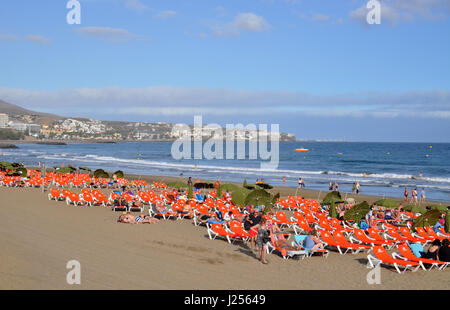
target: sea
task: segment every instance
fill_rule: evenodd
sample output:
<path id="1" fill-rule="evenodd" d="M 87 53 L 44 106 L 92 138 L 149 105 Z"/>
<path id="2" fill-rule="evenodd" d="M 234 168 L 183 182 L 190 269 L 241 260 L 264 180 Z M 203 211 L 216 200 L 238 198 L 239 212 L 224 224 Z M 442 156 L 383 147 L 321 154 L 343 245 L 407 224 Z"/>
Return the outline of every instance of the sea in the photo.
<path id="1" fill-rule="evenodd" d="M 246 159 L 177 159 L 172 156 L 172 142 L 120 142 L 118 143 L 69 143 L 65 145 L 55 145 L 27 144 L 19 145 L 19 149 L 0 150 L 0 159 L 12 162 L 22 162 L 26 165 L 36 166 L 40 163 L 50 167 L 65 165 L 95 169 L 101 168 L 108 171 L 120 170 L 137 175 L 178 176 L 182 173 L 184 177 L 192 176 L 193 180 L 214 180 L 242 182 L 246 179 L 248 184 L 255 183 L 258 178 L 271 185 L 297 187 L 299 177 L 305 180 L 305 188 L 328 192 L 330 182 L 338 182 L 340 192 L 351 193 L 353 182 L 360 182 L 361 194 L 374 195 L 389 197 L 403 197 L 404 188 L 408 187 L 410 193 L 413 188 L 417 188 L 419 196 L 423 188 L 428 200 L 432 200 L 446 202 L 450 202 L 450 143 L 375 143 L 353 142 L 279 142 L 279 162 L 277 168 L 261 169 L 261 163 L 268 160 L 249 159 L 247 146 Z M 304 148 L 309 150 L 304 152 L 296 152 L 296 148 Z M 223 154 L 225 158 L 226 144 L 223 144 Z"/>

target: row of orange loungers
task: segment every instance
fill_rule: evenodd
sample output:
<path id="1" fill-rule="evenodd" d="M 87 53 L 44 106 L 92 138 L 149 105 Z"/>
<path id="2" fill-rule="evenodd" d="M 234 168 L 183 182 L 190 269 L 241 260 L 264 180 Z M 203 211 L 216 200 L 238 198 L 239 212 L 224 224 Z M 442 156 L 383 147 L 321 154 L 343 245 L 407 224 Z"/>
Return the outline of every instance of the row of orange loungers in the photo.
<path id="1" fill-rule="evenodd" d="M 44 185 L 48 187 L 52 186 L 74 188 L 91 188 L 95 186 L 102 188 L 113 188 L 125 186 L 132 188 L 153 188 L 164 189 L 168 187 L 164 182 L 154 182 L 150 185 L 144 180 L 129 180 L 125 178 L 118 178 L 114 180 L 107 178 L 99 178 L 91 177 L 87 174 L 70 173 L 60 174 L 53 172 L 46 173 L 44 177 L 41 176 L 41 172 L 36 170 L 27 169 L 27 173 L 28 177 L 24 178 L 19 176 L 6 176 L 7 171 L 0 172 L 0 185 L 11 187 L 22 186 L 22 182 L 24 186 L 37 187 Z"/>
<path id="2" fill-rule="evenodd" d="M 416 216 L 406 212 L 402 212 L 402 218 L 407 222 L 407 226 L 396 226 L 384 221 L 380 221 L 381 229 L 374 227 L 364 230 L 358 229 L 343 221 L 328 217 L 328 212 L 323 212 L 320 205 L 317 201 L 290 196 L 287 200 L 277 200 L 276 207 L 293 211 L 294 216 L 288 219 L 285 213 L 281 210 L 272 215 L 266 215 L 267 219 L 277 224 L 282 228 L 287 227 L 293 229 L 296 235 L 307 233 L 316 228 L 327 249 L 334 249 L 343 255 L 349 252 L 355 254 L 367 250 L 368 265 L 373 268 L 381 264 L 394 266 L 397 272 L 402 273 L 410 269 L 415 271 L 421 268 L 425 270 L 428 265 L 430 270 L 434 268 L 444 270 L 450 263 L 415 257 L 407 244 L 417 242 L 425 244 L 435 239 L 443 240 L 450 237 L 443 229 L 437 233 L 431 227 L 419 228 L 413 233 L 410 228 L 412 221 Z M 195 226 L 204 222 L 200 218 L 205 215 L 214 217 L 217 210 L 224 214 L 230 211 L 235 215 L 245 215 L 246 211 L 232 204 L 230 197 L 226 198 L 217 198 L 216 192 L 211 192 L 205 201 L 177 199 L 178 191 L 167 188 L 165 184 L 155 182 L 150 186 L 151 190 L 139 190 L 135 197 L 124 193 L 120 196 L 127 202 L 135 200 L 149 206 L 149 215 L 154 216 L 159 216 L 165 219 L 193 219 Z M 97 182 L 104 183 L 111 180 L 89 179 L 84 175 L 71 174 L 59 175 L 48 172 L 43 179 L 37 172 L 29 171 L 30 178 L 10 177 L 0 174 L 0 184 L 7 186 L 19 181 L 25 181 L 26 186 L 41 186 L 41 184 L 74 187 L 90 187 L 89 182 Z M 83 188 L 80 195 L 67 189 L 52 188 L 48 196 L 50 200 L 64 200 L 67 204 L 91 206 L 97 205 L 106 206 L 111 206 L 119 194 L 113 193 L 107 198 L 97 189 L 88 190 Z M 250 233 L 244 229 L 242 223 L 235 221 L 206 224 L 208 234 L 211 239 L 223 238 L 230 243 L 237 241 L 244 241 L 250 239 Z M 286 259 L 295 255 L 307 257 L 312 255 L 306 251 L 299 253 L 293 253 L 276 247 L 276 239 L 272 239 L 269 245 L 268 253 L 276 252 Z M 170 209 L 163 213 L 159 213 L 151 208 L 159 201 Z M 186 214 L 182 212 L 185 203 L 189 203 L 193 212 Z M 137 187 L 145 187 L 144 183 L 125 180 L 125 184 L 132 184 Z M 130 208 L 121 209 L 113 206 L 113 211 L 130 211 Z M 162 194 L 156 194 L 153 189 L 162 189 Z M 399 250 L 390 256 L 387 250 Z M 323 250 L 321 254 L 327 258 L 328 250 Z M 131 210 L 143 212 L 142 207 Z M 403 272 L 399 267 L 404 267 Z"/>
<path id="3" fill-rule="evenodd" d="M 343 255 L 349 252 L 355 254 L 367 249 L 368 255 L 369 267 L 374 267 L 379 264 L 393 265 L 398 272 L 402 273 L 398 266 L 403 266 L 405 271 L 411 269 L 415 271 L 419 268 L 425 269 L 425 264 L 429 265 L 431 269 L 435 267 L 443 270 L 449 263 L 415 257 L 409 249 L 408 243 L 417 242 L 425 244 L 437 238 L 444 239 L 449 237 L 443 230 L 438 234 L 430 227 L 420 229 L 414 234 L 409 227 L 397 227 L 387 222 L 381 221 L 382 229 L 372 227 L 364 231 L 334 218 L 328 218 L 328 213 L 322 212 L 319 204 L 313 200 L 304 200 L 299 197 L 298 202 L 289 204 L 289 210 L 293 210 L 294 216 L 289 220 L 283 211 L 279 211 L 273 216 L 266 215 L 267 219 L 278 224 L 280 228 L 287 227 L 293 228 L 296 235 L 317 229 L 321 238 L 328 249 L 334 248 Z M 199 218 L 204 215 L 215 217 L 215 211 L 220 211 L 224 214 L 230 211 L 235 215 L 245 215 L 246 211 L 232 204 L 230 199 L 217 198 L 216 193 L 212 192 L 205 201 L 190 200 L 189 203 L 193 212 L 189 214 L 181 213 L 186 202 L 182 199 L 176 199 L 178 192 L 165 190 L 159 195 L 150 189 L 149 191 L 139 191 L 137 197 L 133 197 L 125 193 L 121 196 L 128 202 L 132 200 L 138 200 L 145 204 L 149 205 L 149 215 L 154 216 L 159 216 L 165 219 L 193 219 L 195 226 L 202 222 Z M 213 240 L 220 237 L 231 243 L 238 241 L 247 241 L 250 237 L 250 233 L 244 229 L 242 223 L 235 221 L 216 223 L 206 223 L 209 238 Z M 306 251 L 287 251 L 276 247 L 276 237 L 273 236 L 268 248 L 269 253 L 276 251 L 285 259 L 298 254 L 304 258 L 312 255 Z M 164 213 L 157 212 L 151 207 L 158 201 L 171 208 Z M 113 200 L 120 196 L 113 192 L 105 204 L 112 204 Z M 390 249 L 398 248 L 399 253 L 394 253 L 392 258 L 385 249 Z M 317 251 L 327 257 L 329 250 Z M 98 195 L 98 191 L 93 190 L 91 195 Z M 283 208 L 279 200 L 276 206 Z M 372 251 L 375 256 L 368 254 Z M 81 194 L 88 196 L 86 192 Z M 91 199 L 83 199 L 87 202 Z"/>
<path id="4" fill-rule="evenodd" d="M 286 200 L 278 201 L 277 207 L 294 211 L 294 215 L 289 222 L 282 218 L 282 221 L 285 225 L 293 227 L 296 233 L 299 231 L 309 231 L 314 228 L 318 230 L 322 240 L 326 243 L 328 248 L 336 248 L 341 255 L 345 254 L 349 251 L 354 254 L 368 249 L 368 254 L 369 268 L 373 268 L 380 264 L 393 265 L 397 272 L 401 273 L 411 269 L 415 272 L 419 267 L 425 270 L 428 264 L 430 270 L 435 267 L 444 270 L 450 263 L 416 257 L 409 248 L 409 243 L 419 242 L 425 244 L 435 239 L 443 240 L 450 237 L 442 228 L 437 234 L 432 227 L 417 228 L 415 234 L 411 230 L 411 221 L 407 222 L 407 227 L 398 227 L 384 221 L 380 221 L 382 229 L 372 227 L 365 231 L 351 226 L 334 218 L 329 219 L 326 213 L 319 212 L 317 202 L 313 201 L 305 200 L 300 197 L 290 197 Z M 410 213 L 404 212 L 401 217 L 406 220 L 411 220 L 416 217 Z M 395 249 L 399 250 L 391 256 L 386 249 Z M 403 272 L 400 270 L 399 266 L 404 266 Z M 372 251 L 374 255 L 369 254 Z"/>

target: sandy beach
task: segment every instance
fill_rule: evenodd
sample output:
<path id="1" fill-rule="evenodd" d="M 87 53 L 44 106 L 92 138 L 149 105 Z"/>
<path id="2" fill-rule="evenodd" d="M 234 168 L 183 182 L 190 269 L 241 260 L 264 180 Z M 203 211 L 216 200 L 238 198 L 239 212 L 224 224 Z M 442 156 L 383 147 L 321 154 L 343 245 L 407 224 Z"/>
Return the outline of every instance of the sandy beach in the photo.
<path id="1" fill-rule="evenodd" d="M 231 244 L 221 240 L 209 240 L 205 227 L 195 226 L 191 220 L 164 221 L 151 225 L 133 225 L 116 223 L 119 213 L 113 213 L 109 207 L 82 207 L 68 206 L 63 202 L 49 201 L 45 192 L 35 188 L 10 188 L 0 187 L 0 215 L 3 220 L 0 229 L 0 242 L 2 249 L 0 256 L 0 289 L 150 289 L 154 290 L 177 289 L 264 289 L 288 290 L 298 289 L 450 289 L 449 270 L 425 272 L 421 270 L 400 275 L 391 269 L 381 268 L 381 285 L 369 285 L 365 279 L 368 272 L 366 254 L 340 255 L 336 252 L 331 252 L 328 258 L 314 257 L 302 260 L 285 260 L 275 254 L 268 255 L 269 265 L 260 264 L 256 255 L 246 244 L 239 243 Z M 75 259 L 81 263 L 81 285 L 70 285 L 66 283 L 67 262 Z"/>

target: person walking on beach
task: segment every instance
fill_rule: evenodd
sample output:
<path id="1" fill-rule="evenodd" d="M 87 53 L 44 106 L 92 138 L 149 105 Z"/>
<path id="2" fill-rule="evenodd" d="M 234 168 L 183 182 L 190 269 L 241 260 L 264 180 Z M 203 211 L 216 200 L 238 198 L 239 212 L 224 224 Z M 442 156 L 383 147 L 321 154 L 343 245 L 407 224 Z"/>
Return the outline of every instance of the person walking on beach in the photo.
<path id="1" fill-rule="evenodd" d="M 424 188 L 422 188 L 421 193 L 421 202 L 425 202 L 426 200 L 425 192 Z"/>
<path id="2" fill-rule="evenodd" d="M 356 190 L 356 184 L 357 183 L 353 182 L 352 187 L 352 194 L 355 194 Z"/>
<path id="3" fill-rule="evenodd" d="M 333 184 L 330 180 L 329 187 L 329 191 L 333 191 Z"/>
<path id="4" fill-rule="evenodd" d="M 286 183 L 286 178 L 284 175 L 282 179 L 282 184 L 285 185 Z"/>
<path id="5" fill-rule="evenodd" d="M 417 188 L 416 188 L 412 190 L 412 195 L 411 193 L 412 197 L 411 198 L 410 203 L 415 203 L 416 205 L 417 201 Z"/>
<path id="6" fill-rule="evenodd" d="M 193 184 L 192 179 L 192 177 L 189 177 L 187 182 L 188 186 L 191 186 Z"/>
<path id="7" fill-rule="evenodd" d="M 409 192 L 407 188 L 408 187 L 405 187 L 404 194 L 404 201 L 407 202 L 408 202 Z"/>
<path id="8" fill-rule="evenodd" d="M 299 188 L 305 188 L 305 185 L 304 180 L 305 179 L 301 178 L 299 180 Z"/>
<path id="9" fill-rule="evenodd" d="M 356 183 L 356 194 L 359 195 L 360 189 L 360 184 L 358 180 Z"/>
<path id="10" fill-rule="evenodd" d="M 335 182 L 334 185 L 334 191 L 338 191 L 339 186 L 337 182 Z"/>
<path id="11" fill-rule="evenodd" d="M 266 255 L 267 249 L 266 249 L 268 241 L 269 243 L 270 241 L 270 233 L 267 227 L 266 222 L 266 218 L 262 218 L 258 225 L 257 235 L 256 239 L 256 243 L 259 249 L 259 252 L 260 260 L 263 264 L 267 264 Z"/>

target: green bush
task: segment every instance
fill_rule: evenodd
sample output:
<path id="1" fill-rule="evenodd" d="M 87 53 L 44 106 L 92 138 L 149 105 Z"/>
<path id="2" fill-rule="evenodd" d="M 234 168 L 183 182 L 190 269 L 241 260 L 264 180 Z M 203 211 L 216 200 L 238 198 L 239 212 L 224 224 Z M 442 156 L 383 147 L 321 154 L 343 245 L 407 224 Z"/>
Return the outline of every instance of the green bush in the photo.
<path id="1" fill-rule="evenodd" d="M 398 207 L 399 203 L 399 202 L 396 201 L 391 199 L 385 198 L 386 199 L 381 199 L 373 203 L 378 206 L 382 206 L 386 208 L 390 208 L 390 209 Z"/>
<path id="2" fill-rule="evenodd" d="M 425 227 L 432 226 L 436 225 L 436 224 L 440 217 L 441 213 L 439 210 L 430 210 L 420 216 L 414 220 L 411 230 L 415 231 L 416 226 L 417 227 Z"/>
<path id="3" fill-rule="evenodd" d="M 437 210 L 443 213 L 448 211 L 448 207 L 441 205 L 433 205 L 428 207 L 427 208 L 427 209 L 432 210 Z"/>
<path id="4" fill-rule="evenodd" d="M 334 191 L 330 192 L 323 198 L 322 205 L 330 205 L 334 203 L 340 203 L 344 202 L 344 201 L 341 196 L 341 194 L 337 191 Z"/>
<path id="5" fill-rule="evenodd" d="M 197 182 L 199 183 L 195 183 L 194 186 L 195 188 L 208 189 L 213 189 L 215 184 L 211 183 Z"/>
<path id="6" fill-rule="evenodd" d="M 172 188 L 179 189 L 183 189 L 188 188 L 188 187 L 187 183 L 185 183 L 181 181 L 176 181 L 174 182 L 168 183 L 167 185 Z"/>
<path id="7" fill-rule="evenodd" d="M 330 206 L 329 212 L 329 216 L 333 218 L 337 218 L 338 216 L 336 209 L 336 204 L 334 203 L 333 202 Z"/>
<path id="8" fill-rule="evenodd" d="M 271 189 L 274 187 L 270 185 L 265 183 L 259 183 L 255 185 L 257 186 L 267 190 L 267 189 Z"/>
<path id="9" fill-rule="evenodd" d="M 94 177 L 97 178 L 107 178 L 105 179 L 109 178 L 109 174 L 105 171 L 102 169 L 98 169 L 94 171 Z"/>
<path id="10" fill-rule="evenodd" d="M 363 201 L 345 212 L 344 216 L 344 220 L 348 221 L 352 221 L 355 223 L 359 223 L 367 214 L 370 210 L 370 207 L 367 201 Z"/>
<path id="11" fill-rule="evenodd" d="M 187 197 L 190 201 L 190 199 L 193 199 L 193 189 L 192 185 L 189 185 L 188 188 L 188 195 Z"/>
<path id="12" fill-rule="evenodd" d="M 245 200 L 247 196 L 250 192 L 251 191 L 245 188 L 241 188 L 234 190 L 232 193 L 232 201 L 234 205 L 242 207 L 246 205 L 245 202 Z"/>
<path id="13" fill-rule="evenodd" d="M 0 140 L 20 140 L 24 139 L 24 135 L 25 136 L 23 132 L 11 129 L 0 129 Z"/>
<path id="14" fill-rule="evenodd" d="M 14 168 L 11 163 L 5 161 L 1 161 L 0 164 L 0 168 L 3 170 L 14 170 Z"/>
<path id="15" fill-rule="evenodd" d="M 226 191 L 231 192 L 239 188 L 237 185 L 233 184 L 224 184 L 220 186 L 222 187 L 221 188 L 222 192 Z"/>
<path id="16" fill-rule="evenodd" d="M 118 177 L 116 178 L 123 178 L 124 176 L 124 175 L 123 171 L 119 170 L 113 173 L 114 174 Z"/>

